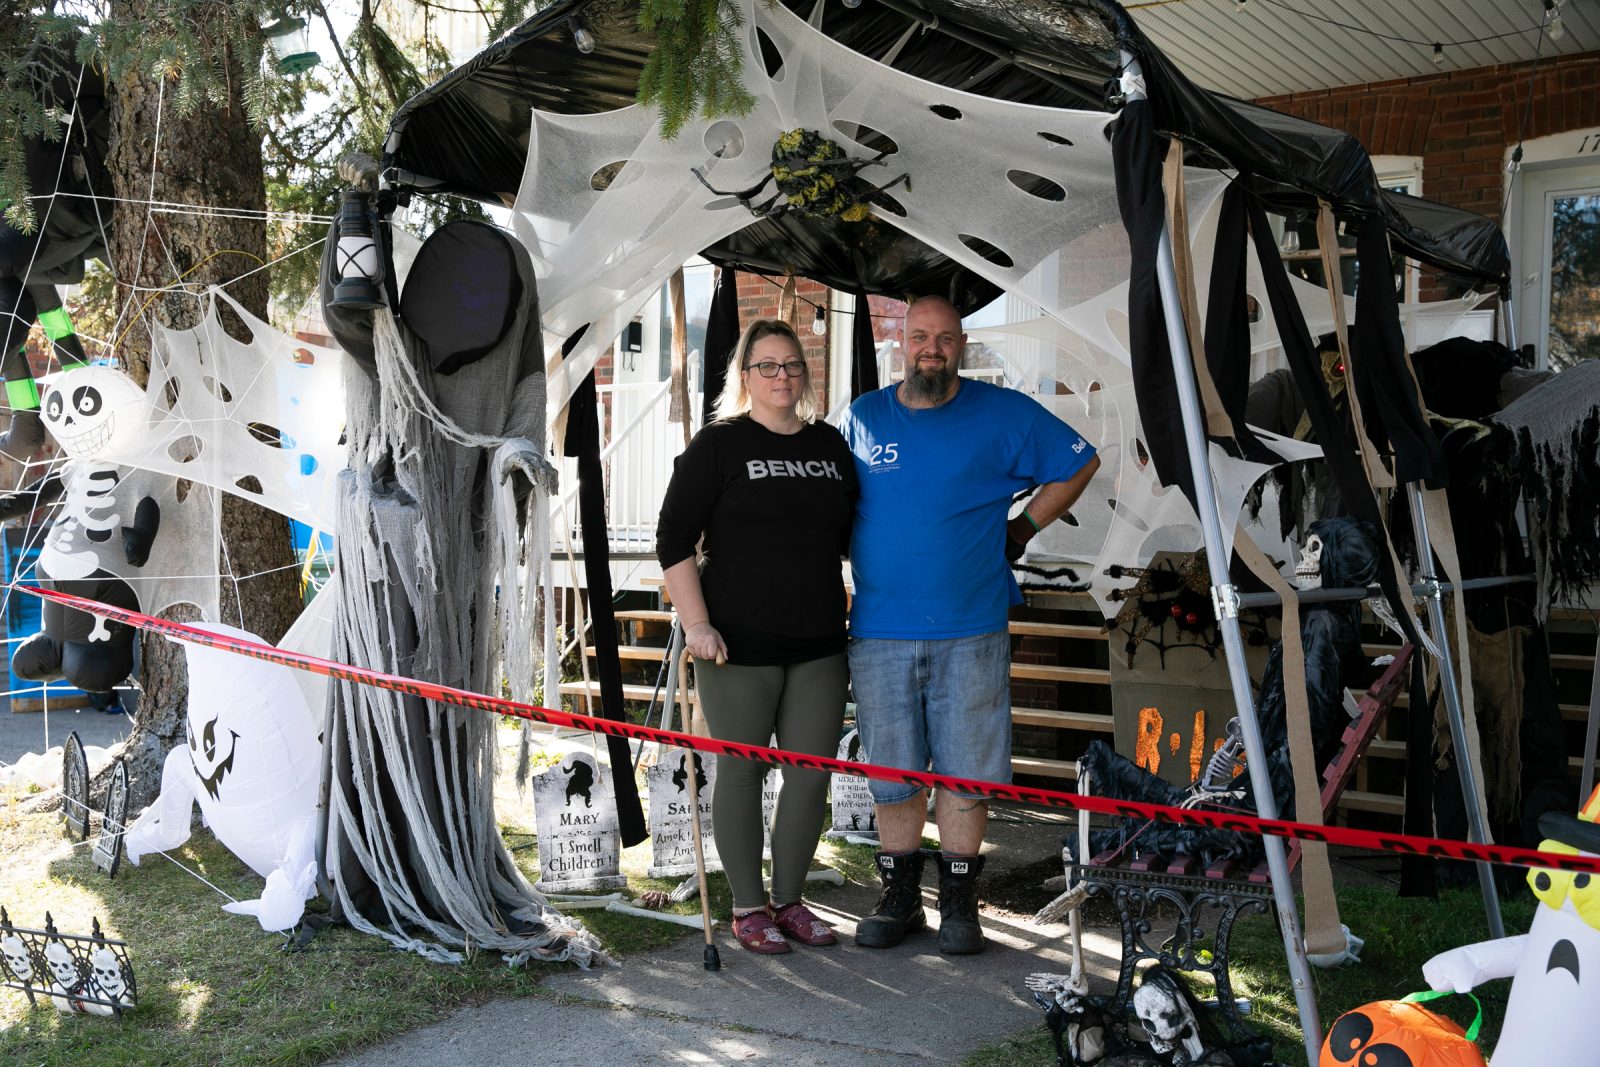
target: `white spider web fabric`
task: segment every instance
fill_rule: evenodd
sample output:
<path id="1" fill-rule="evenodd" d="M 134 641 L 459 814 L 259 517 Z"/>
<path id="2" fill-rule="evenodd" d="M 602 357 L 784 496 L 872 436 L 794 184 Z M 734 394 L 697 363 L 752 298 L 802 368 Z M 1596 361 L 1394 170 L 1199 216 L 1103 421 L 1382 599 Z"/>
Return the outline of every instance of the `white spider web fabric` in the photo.
<path id="1" fill-rule="evenodd" d="M 1109 616 L 1117 609 L 1107 594 L 1133 579 L 1112 580 L 1104 572 L 1106 563 L 1143 564 L 1158 550 L 1192 551 L 1201 545 L 1198 522 L 1182 493 L 1161 488 L 1143 452 L 1128 350 L 1129 245 L 1118 212 L 1109 140 L 1110 114 L 1013 104 L 924 82 L 843 47 L 782 6 L 743 2 L 746 26 L 739 38 L 744 84 L 756 103 L 748 115 L 710 120 L 692 117 L 673 141 L 662 140 L 655 110 L 635 106 L 593 116 L 533 112 L 529 156 L 513 212 L 513 228 L 531 252 L 540 283 L 547 352 L 587 324 L 594 326 L 550 377 L 550 412 L 553 419 L 598 358 L 680 264 L 702 249 L 752 223 L 751 214 L 733 197 L 714 194 L 691 173 L 696 167 L 717 190 L 748 190 L 769 172 L 771 146 L 781 133 L 803 127 L 833 139 L 855 159 L 869 159 L 886 134 L 896 150 L 859 177 L 879 186 L 906 172 L 912 181 L 889 192 L 905 213 L 876 208 L 877 225 L 899 228 L 1030 304 L 1039 317 L 977 335 L 1031 360 L 1030 373 L 1009 376 L 1087 436 L 1100 452 L 1103 467 L 1074 511 L 1075 527 L 1056 523 L 1030 546 L 1029 557 L 1092 563 L 1066 580 L 1088 588 Z M 1185 178 L 1198 305 L 1205 309 L 1224 175 L 1190 169 Z M 1226 537 L 1251 487 L 1271 468 L 1210 450 Z M 1265 311 L 1251 329 L 1253 378 L 1278 364 L 1279 340 L 1266 304 L 1260 264 L 1247 257 L 1247 287 Z M 1291 285 L 1313 336 L 1333 330 L 1333 315 L 1326 290 L 1292 277 Z M 1318 448 L 1257 432 L 1285 461 L 1318 457 Z M 1249 527 L 1268 553 L 1287 562 L 1290 555 L 1269 522 Z M 772 75 L 762 54 L 762 37 L 782 62 Z"/>

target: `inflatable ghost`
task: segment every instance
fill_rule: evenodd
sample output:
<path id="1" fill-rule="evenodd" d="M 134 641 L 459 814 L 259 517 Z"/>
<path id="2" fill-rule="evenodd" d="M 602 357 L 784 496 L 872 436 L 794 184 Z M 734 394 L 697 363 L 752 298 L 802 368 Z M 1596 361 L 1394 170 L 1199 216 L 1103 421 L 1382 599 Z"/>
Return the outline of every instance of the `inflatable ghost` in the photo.
<path id="1" fill-rule="evenodd" d="M 265 930 L 285 930 L 296 924 L 315 885 L 315 810 L 319 780 L 320 746 L 313 719 L 292 669 L 201 645 L 185 643 L 189 688 L 186 744 L 171 751 L 164 766 L 159 797 L 126 832 L 124 843 L 128 860 L 136 866 L 145 854 L 172 849 L 189 838 L 192 809 L 197 802 L 207 826 L 222 844 L 268 881 L 259 900 L 225 905 L 227 912 L 256 915 Z M 259 642 L 260 638 L 236 628 L 206 624 L 207 631 Z"/>
<path id="2" fill-rule="evenodd" d="M 1539 902 L 1529 933 L 1447 950 L 1424 964 L 1423 975 L 1433 989 L 1466 992 L 1489 979 L 1511 977 L 1513 981 L 1505 1018 L 1490 1064 L 1505 1067 L 1536 1064 L 1580 1065 L 1600 1062 L 1595 1032 L 1587 1027 L 1600 1001 L 1600 877 L 1581 872 L 1535 869 L 1527 878 Z M 1540 829 L 1546 836 L 1539 850 L 1569 855 L 1600 856 L 1600 790 L 1598 786 L 1576 817 L 1554 812 L 1541 816 Z"/>

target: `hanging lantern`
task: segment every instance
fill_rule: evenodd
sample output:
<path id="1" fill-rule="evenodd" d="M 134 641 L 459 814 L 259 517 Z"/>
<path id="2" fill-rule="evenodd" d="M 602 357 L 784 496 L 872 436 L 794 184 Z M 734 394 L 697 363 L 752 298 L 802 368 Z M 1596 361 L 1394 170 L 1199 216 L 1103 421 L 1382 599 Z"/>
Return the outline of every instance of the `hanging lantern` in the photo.
<path id="1" fill-rule="evenodd" d="M 272 53 L 276 58 L 276 68 L 280 74 L 291 75 L 302 73 L 320 63 L 320 55 L 311 49 L 309 30 L 306 21 L 285 14 L 272 23 L 262 27 L 262 33 Z"/>

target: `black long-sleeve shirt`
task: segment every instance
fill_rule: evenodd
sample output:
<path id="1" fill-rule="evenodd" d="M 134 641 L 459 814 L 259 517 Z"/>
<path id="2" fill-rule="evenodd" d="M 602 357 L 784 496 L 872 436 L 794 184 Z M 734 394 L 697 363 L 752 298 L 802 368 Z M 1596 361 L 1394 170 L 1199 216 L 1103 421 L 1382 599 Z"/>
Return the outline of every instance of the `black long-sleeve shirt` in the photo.
<path id="1" fill-rule="evenodd" d="M 845 601 L 840 562 L 848 550 L 857 485 L 853 460 L 840 433 L 824 423 L 810 423 L 794 435 L 775 434 L 746 416 L 711 424 L 702 430 L 678 459 L 661 508 L 657 532 L 657 555 L 663 570 L 694 556 L 696 544 L 704 535 L 701 583 L 710 619 L 727 644 L 730 662 L 747 665 L 795 663 L 840 652 L 845 646 Z"/>

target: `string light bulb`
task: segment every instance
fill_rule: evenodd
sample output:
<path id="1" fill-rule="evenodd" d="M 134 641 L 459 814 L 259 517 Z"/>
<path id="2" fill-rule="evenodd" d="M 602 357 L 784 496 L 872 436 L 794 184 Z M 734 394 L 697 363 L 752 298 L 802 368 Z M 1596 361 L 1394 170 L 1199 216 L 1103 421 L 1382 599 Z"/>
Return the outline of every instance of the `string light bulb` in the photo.
<path id="1" fill-rule="evenodd" d="M 1435 66 L 1442 67 L 1444 63 L 1443 45 L 1440 43 L 1433 44 L 1432 61 Z"/>
<path id="2" fill-rule="evenodd" d="M 1286 217 L 1284 231 L 1280 244 L 1280 251 L 1284 254 L 1292 254 L 1300 251 L 1301 247 L 1299 235 L 1299 216 L 1292 214 Z"/>
<path id="3" fill-rule="evenodd" d="M 862 0 L 842 0 L 844 7 L 848 9 L 856 9 L 861 6 Z"/>
<path id="4" fill-rule="evenodd" d="M 596 47 L 596 41 L 593 35 L 580 20 L 574 18 L 570 20 L 574 43 L 579 52 L 585 54 L 592 54 Z"/>
<path id="5" fill-rule="evenodd" d="M 1551 41 L 1558 41 L 1564 36 L 1565 30 L 1561 15 L 1561 0 L 1544 0 L 1548 36 Z"/>
<path id="6" fill-rule="evenodd" d="M 1236 0 L 1235 7 L 1235 13 L 1243 13 L 1246 9 L 1246 0 Z"/>
<path id="7" fill-rule="evenodd" d="M 826 334 L 827 330 L 827 326 L 824 309 L 819 304 L 815 309 L 815 314 L 811 324 L 811 332 L 817 336 L 822 336 Z"/>

